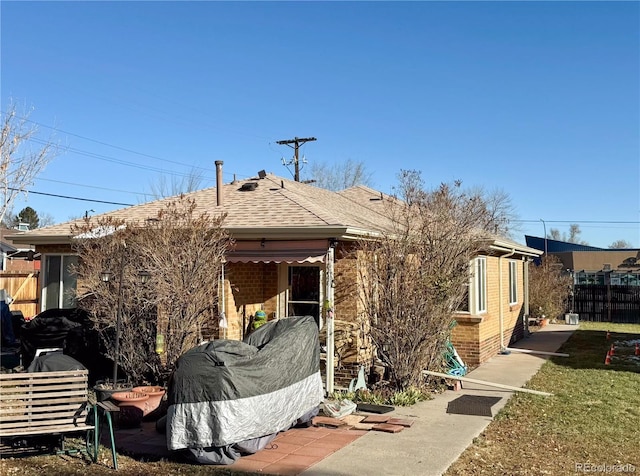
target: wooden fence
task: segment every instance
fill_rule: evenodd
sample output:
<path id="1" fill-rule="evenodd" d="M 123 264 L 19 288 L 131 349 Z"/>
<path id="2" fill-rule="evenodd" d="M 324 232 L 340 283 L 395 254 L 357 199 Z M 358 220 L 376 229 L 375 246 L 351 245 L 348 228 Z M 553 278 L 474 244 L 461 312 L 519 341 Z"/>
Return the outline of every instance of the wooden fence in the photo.
<path id="1" fill-rule="evenodd" d="M 604 285 L 575 285 L 573 311 L 579 314 L 579 319 L 585 321 L 624 323 L 633 323 L 640 324 L 640 286 Z"/>
<path id="2" fill-rule="evenodd" d="M 39 303 L 38 285 L 40 274 L 38 270 L 33 272 L 0 272 L 0 289 L 5 289 L 9 295 L 14 299 L 9 308 L 13 311 L 21 310 L 25 318 L 29 319 L 37 314 L 40 308 Z"/>

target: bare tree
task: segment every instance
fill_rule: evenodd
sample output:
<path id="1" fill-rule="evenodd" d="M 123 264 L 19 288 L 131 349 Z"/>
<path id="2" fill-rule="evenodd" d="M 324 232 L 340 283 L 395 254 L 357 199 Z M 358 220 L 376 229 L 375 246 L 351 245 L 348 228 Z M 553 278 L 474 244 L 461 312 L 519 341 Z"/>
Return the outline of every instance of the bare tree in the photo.
<path id="1" fill-rule="evenodd" d="M 487 209 L 487 217 L 494 229 L 490 231 L 498 235 L 512 237 L 514 233 L 520 231 L 521 227 L 517 224 L 519 216 L 509 194 L 502 189 L 498 188 L 487 190 L 482 186 L 470 188 L 469 195 L 482 197 Z"/>
<path id="2" fill-rule="evenodd" d="M 565 272 L 561 262 L 555 255 L 542 256 L 541 265 L 530 267 L 529 286 L 529 299 L 531 316 L 537 318 L 546 317 L 550 319 L 556 319 L 564 312 L 571 286 L 571 276 Z"/>
<path id="3" fill-rule="evenodd" d="M 549 232 L 547 238 L 558 241 L 564 241 L 570 243 L 585 245 L 588 245 L 588 242 L 580 239 L 581 231 L 579 224 L 571 224 L 569 230 L 569 234 L 565 233 L 561 233 L 559 229 L 551 228 Z"/>
<path id="4" fill-rule="evenodd" d="M 108 216 L 95 221 L 88 217 L 81 226 L 74 229 L 75 240 L 74 247 L 79 257 L 79 264 L 76 270 L 78 278 L 78 302 L 80 307 L 88 311 L 105 344 L 110 357 L 115 358 L 115 328 L 118 310 L 114 303 L 121 301 L 120 313 L 123 330 L 120 341 L 119 360 L 127 375 L 138 382 L 149 381 L 153 383 L 162 382 L 182 353 L 194 346 L 203 335 L 203 328 L 217 327 L 218 289 L 223 256 L 231 242 L 227 233 L 222 227 L 224 216 L 214 218 L 204 213 L 196 214 L 196 203 L 190 199 L 180 197 L 172 201 L 153 219 L 140 223 L 126 223 Z M 164 337 L 164 353 L 161 358 L 154 350 L 158 334 Z M 101 274 L 109 269 L 115 278 L 108 283 L 101 281 Z M 149 281 L 143 285 L 139 280 L 142 271 L 142 276 L 149 276 Z"/>
<path id="5" fill-rule="evenodd" d="M 0 190 L 3 200 L 0 206 L 0 222 L 4 221 L 5 214 L 9 211 L 18 195 L 22 193 L 26 194 L 26 188 L 32 184 L 33 180 L 59 152 L 59 147 L 50 140 L 44 141 L 36 140 L 37 128 L 29 119 L 30 110 L 19 116 L 14 102 L 10 102 L 7 111 L 2 111 L 2 130 L 0 138 Z M 31 147 L 32 142 L 38 143 L 38 147 Z"/>
<path id="6" fill-rule="evenodd" d="M 439 368 L 442 364 L 441 355 L 450 330 L 454 312 L 466 295 L 466 288 L 470 275 L 470 260 L 486 243 L 486 230 L 493 232 L 493 219 L 481 195 L 462 192 L 459 181 L 452 185 L 443 184 L 433 191 L 425 191 L 419 172 L 402 171 L 397 196 L 387 202 L 389 213 L 396 225 L 394 230 L 376 239 L 362 240 L 359 245 L 361 255 L 360 280 L 366 284 L 362 299 L 365 319 L 364 329 L 377 349 L 378 356 L 389 369 L 391 386 L 398 391 L 413 386 L 421 386 L 423 381 L 422 369 Z"/>
<path id="7" fill-rule="evenodd" d="M 372 173 L 367 170 L 364 162 L 349 159 L 336 164 L 332 164 L 316 162 L 312 163 L 308 175 L 305 180 L 313 181 L 312 183 L 319 187 L 334 191 L 342 190 L 357 185 L 366 185 L 370 186 L 372 182 Z"/>
<path id="8" fill-rule="evenodd" d="M 170 181 L 166 175 L 159 176 L 155 182 L 150 183 L 150 189 L 152 197 L 156 199 L 168 198 L 196 191 L 201 187 L 204 177 L 202 169 L 192 167 L 188 174 L 179 177 L 175 175 L 171 175 Z"/>
<path id="9" fill-rule="evenodd" d="M 633 248 L 632 244 L 624 239 L 620 239 L 615 241 L 608 246 L 609 249 L 624 249 Z"/>
<path id="10" fill-rule="evenodd" d="M 51 214 L 47 212 L 42 212 L 44 213 L 39 214 L 39 227 L 41 228 L 49 226 L 55 224 L 55 220 L 52 214 Z"/>

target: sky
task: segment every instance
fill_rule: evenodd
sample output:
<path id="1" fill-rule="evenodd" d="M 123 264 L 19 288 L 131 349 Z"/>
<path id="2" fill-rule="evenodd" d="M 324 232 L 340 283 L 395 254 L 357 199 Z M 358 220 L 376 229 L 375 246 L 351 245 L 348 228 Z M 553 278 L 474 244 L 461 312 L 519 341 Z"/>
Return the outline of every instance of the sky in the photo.
<path id="1" fill-rule="evenodd" d="M 428 188 L 460 179 L 465 186 L 507 193 L 517 214 L 519 230 L 512 238 L 524 244 L 524 235 L 542 236 L 553 228 L 567 234 L 571 223 L 580 224 L 582 241 L 605 248 L 618 239 L 640 248 L 640 2 L 526 2 L 212 2 L 40 2 L 0 1 L 0 101 L 3 114 L 13 100 L 39 130 L 32 148 L 52 139 L 64 151 L 52 160 L 14 207 L 14 213 L 28 205 L 57 223 L 152 200 L 153 189 L 198 173 L 202 178 L 200 188 L 215 186 L 215 160 L 223 160 L 224 182 L 256 176 L 261 169 L 292 179 L 292 148 L 275 143 L 280 140 L 315 137 L 300 148 L 303 178 L 312 162 L 333 165 L 349 160 L 364 163 L 371 176 L 371 187 L 392 194 L 401 170 L 419 170 Z"/>

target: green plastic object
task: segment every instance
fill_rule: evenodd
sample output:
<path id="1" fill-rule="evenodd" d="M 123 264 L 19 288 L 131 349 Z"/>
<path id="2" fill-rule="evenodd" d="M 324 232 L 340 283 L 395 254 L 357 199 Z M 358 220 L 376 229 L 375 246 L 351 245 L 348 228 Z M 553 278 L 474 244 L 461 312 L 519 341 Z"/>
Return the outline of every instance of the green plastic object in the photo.
<path id="1" fill-rule="evenodd" d="M 267 322 L 267 317 L 265 312 L 261 310 L 259 310 L 255 312 L 254 317 L 253 326 L 255 330 Z"/>

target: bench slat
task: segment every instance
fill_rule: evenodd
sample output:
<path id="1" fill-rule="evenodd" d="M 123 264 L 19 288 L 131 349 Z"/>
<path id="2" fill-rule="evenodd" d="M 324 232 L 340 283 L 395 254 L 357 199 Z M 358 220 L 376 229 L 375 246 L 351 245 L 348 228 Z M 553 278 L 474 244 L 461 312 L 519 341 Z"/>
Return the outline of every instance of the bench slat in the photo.
<path id="1" fill-rule="evenodd" d="M 56 427 L 68 427 L 83 426 L 87 424 L 84 418 L 73 419 L 73 416 L 68 416 L 64 418 L 56 418 L 48 420 L 26 420 L 8 421 L 0 423 L 0 430 L 3 435 L 6 430 L 10 430 L 26 428 Z"/>
<path id="2" fill-rule="evenodd" d="M 37 381 L 33 381 L 23 385 L 20 381 L 11 386 L 7 385 L 10 382 L 5 382 L 5 385 L 0 386 L 0 390 L 4 393 L 25 393 L 32 392 L 36 389 L 43 389 L 51 391 L 73 389 L 79 390 L 86 387 L 86 381 L 74 381 L 72 382 L 63 380 L 59 380 L 55 382 L 44 380 Z"/>
<path id="3" fill-rule="evenodd" d="M 77 396 L 70 396 L 58 398 L 50 398 L 46 400 L 11 400 L 3 401 L 0 407 L 0 415 L 18 412 L 16 411 L 24 412 L 28 409 L 36 410 L 37 409 L 46 409 L 53 405 L 59 405 L 64 404 L 80 406 L 81 403 L 87 402 L 86 396 L 79 395 Z"/>
<path id="4" fill-rule="evenodd" d="M 0 374 L 0 384 L 4 381 L 14 381 L 34 379 L 37 380 L 46 379 L 50 379 L 58 377 L 62 377 L 66 379 L 75 378 L 86 378 L 88 374 L 88 370 L 59 371 L 45 372 L 21 373 Z"/>
<path id="5" fill-rule="evenodd" d="M 83 397 L 86 401 L 88 393 L 86 388 L 73 389 L 64 389 L 54 392 L 50 392 L 48 387 L 41 387 L 37 388 L 33 387 L 29 392 L 21 392 L 7 393 L 0 396 L 0 401 L 4 402 L 8 400 L 32 400 L 36 402 L 47 398 L 71 397 L 78 396 Z"/>
<path id="6" fill-rule="evenodd" d="M 36 427 L 25 427 L 17 429 L 8 429 L 2 431 L 2 437 L 24 436 L 47 434 L 57 434 L 78 432 L 82 432 L 95 429 L 95 426 L 83 424 L 82 425 L 65 427 L 55 425 Z"/>
<path id="7" fill-rule="evenodd" d="M 41 413 L 47 413 L 64 410 L 76 410 L 82 407 L 86 400 L 75 398 L 68 400 L 60 399 L 57 401 L 51 400 L 47 405 L 30 405 L 28 406 L 21 402 L 14 402 L 10 405 L 2 405 L 0 408 L 0 418 L 4 418 L 8 416 L 16 415 L 20 415 L 28 413 L 34 414 Z"/>
<path id="8" fill-rule="evenodd" d="M 84 420 L 89 413 L 85 409 L 79 412 L 79 407 L 68 407 L 64 408 L 60 408 L 54 411 L 48 412 L 34 412 L 9 415 L 3 415 L 0 421 L 0 427 L 1 429 L 6 422 L 25 421 L 50 420 L 72 419 L 75 418 L 79 420 Z"/>

